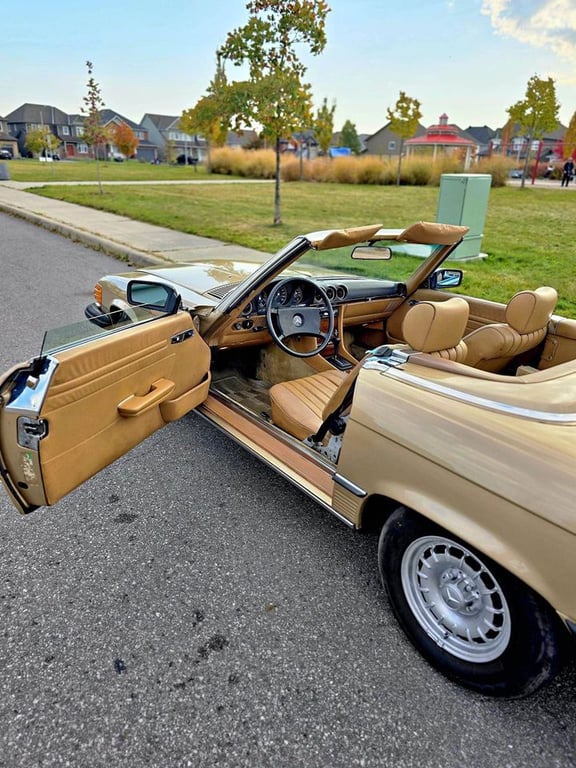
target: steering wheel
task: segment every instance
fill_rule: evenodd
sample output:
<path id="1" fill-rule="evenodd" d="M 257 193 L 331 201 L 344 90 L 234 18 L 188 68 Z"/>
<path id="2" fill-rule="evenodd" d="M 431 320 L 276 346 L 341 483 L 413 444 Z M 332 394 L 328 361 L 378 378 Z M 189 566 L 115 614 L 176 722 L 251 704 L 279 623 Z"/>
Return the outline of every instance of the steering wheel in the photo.
<path id="1" fill-rule="evenodd" d="M 283 280 L 274 286 L 268 297 L 266 307 L 266 319 L 269 330 L 276 344 L 284 351 L 293 356 L 302 358 L 311 357 L 323 351 L 331 340 L 334 328 L 334 310 L 325 290 L 308 278 L 296 277 Z M 297 351 L 286 344 L 285 340 L 295 337 L 314 337 L 320 340 L 315 349 L 305 352 Z M 293 303 L 294 293 L 297 286 L 304 286 L 304 294 L 300 300 Z M 313 302 L 315 297 L 320 299 L 320 303 L 312 306 L 306 306 Z M 320 325 L 327 320 L 329 326 L 323 331 Z M 284 302 L 280 300 L 281 295 L 285 297 Z"/>

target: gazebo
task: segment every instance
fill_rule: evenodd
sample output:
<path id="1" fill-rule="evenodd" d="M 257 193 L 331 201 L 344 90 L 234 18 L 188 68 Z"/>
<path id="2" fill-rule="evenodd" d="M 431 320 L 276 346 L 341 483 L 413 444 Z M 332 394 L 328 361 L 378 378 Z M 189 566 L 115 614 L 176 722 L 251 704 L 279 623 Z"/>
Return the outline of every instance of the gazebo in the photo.
<path id="1" fill-rule="evenodd" d="M 465 170 L 469 169 L 472 156 L 478 149 L 477 143 L 470 138 L 465 137 L 457 126 L 449 124 L 447 114 L 442 114 L 439 119 L 439 123 L 427 127 L 425 135 L 406 140 L 404 144 L 407 156 L 414 154 L 426 147 L 432 147 L 432 156 L 435 161 L 439 154 L 450 155 L 456 150 L 465 150 L 465 160 L 464 164 Z"/>

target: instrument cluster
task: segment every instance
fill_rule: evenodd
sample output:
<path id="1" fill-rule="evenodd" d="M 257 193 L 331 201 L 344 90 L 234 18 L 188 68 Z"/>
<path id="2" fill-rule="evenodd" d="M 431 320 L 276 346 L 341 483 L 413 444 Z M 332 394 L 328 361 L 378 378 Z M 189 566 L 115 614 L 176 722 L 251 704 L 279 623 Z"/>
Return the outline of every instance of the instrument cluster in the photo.
<path id="1" fill-rule="evenodd" d="M 325 303 L 320 292 L 316 292 L 313 299 L 308 295 L 310 293 L 309 284 L 301 284 L 295 282 L 292 284 L 286 285 L 280 288 L 275 297 L 275 305 L 280 307 L 285 306 L 298 306 L 306 303 L 311 305 L 315 304 L 322 305 Z M 242 317 L 249 317 L 253 315 L 257 315 L 262 316 L 266 314 L 266 306 L 272 285 L 262 291 L 251 301 L 245 306 L 241 314 Z M 341 285 L 333 285 L 331 284 L 324 287 L 326 294 L 331 302 L 337 303 L 345 299 L 347 291 L 345 286 Z"/>

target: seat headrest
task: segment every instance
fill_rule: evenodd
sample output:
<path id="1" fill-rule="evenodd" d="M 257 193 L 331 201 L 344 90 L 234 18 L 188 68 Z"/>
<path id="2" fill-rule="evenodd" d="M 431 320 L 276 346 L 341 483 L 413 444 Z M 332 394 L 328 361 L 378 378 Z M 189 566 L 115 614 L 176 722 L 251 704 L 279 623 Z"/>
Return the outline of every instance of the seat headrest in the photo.
<path id="1" fill-rule="evenodd" d="M 558 295 L 555 289 L 545 286 L 532 291 L 522 291 L 515 294 L 510 300 L 507 306 L 505 316 L 506 322 L 520 334 L 525 334 L 540 330 L 546 326 L 556 306 Z"/>
<path id="2" fill-rule="evenodd" d="M 469 304 L 462 298 L 455 297 L 441 302 L 423 301 L 413 305 L 407 312 L 402 323 L 402 333 L 407 344 L 416 351 L 425 352 L 435 352 L 456 347 L 462 339 L 465 332 L 469 314 Z"/>

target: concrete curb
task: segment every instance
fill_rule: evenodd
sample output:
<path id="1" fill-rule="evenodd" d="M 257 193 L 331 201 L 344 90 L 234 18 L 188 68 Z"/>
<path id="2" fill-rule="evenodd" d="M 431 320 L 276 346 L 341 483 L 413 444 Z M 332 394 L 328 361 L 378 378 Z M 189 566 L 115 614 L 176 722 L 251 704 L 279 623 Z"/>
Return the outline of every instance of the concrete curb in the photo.
<path id="1" fill-rule="evenodd" d="M 130 266 L 151 266 L 172 263 L 168 260 L 162 259 L 142 251 L 137 250 L 131 247 L 91 233 L 71 225 L 48 218 L 46 216 L 28 211 L 17 206 L 0 201 L 0 211 L 31 222 L 48 230 L 64 236 L 73 241 L 103 252 L 125 262 Z"/>

